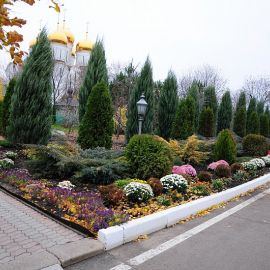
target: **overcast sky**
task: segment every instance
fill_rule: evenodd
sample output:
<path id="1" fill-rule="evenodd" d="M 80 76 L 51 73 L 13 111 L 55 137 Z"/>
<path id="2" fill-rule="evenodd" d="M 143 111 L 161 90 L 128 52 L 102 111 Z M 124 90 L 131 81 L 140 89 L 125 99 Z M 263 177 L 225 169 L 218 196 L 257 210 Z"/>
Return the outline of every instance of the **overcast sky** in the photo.
<path id="1" fill-rule="evenodd" d="M 166 76 L 169 69 L 174 70 L 178 77 L 185 73 L 202 65 L 207 64 L 216 67 L 224 78 L 228 80 L 228 86 L 233 90 L 240 88 L 244 80 L 251 75 L 256 76 L 270 76 L 270 0 L 264 0 L 120 0 L 59 0 L 65 4 L 63 9 L 67 9 L 66 16 L 67 24 L 76 37 L 76 42 L 85 36 L 86 22 L 89 22 L 89 38 L 94 41 L 97 35 L 104 38 L 108 63 L 127 62 L 133 59 L 135 63 L 143 63 L 148 54 L 153 64 L 154 78 L 163 80 Z M 41 0 L 35 6 L 31 7 L 25 4 L 16 4 L 16 15 L 27 19 L 27 25 L 21 30 L 24 35 L 23 49 L 27 49 L 30 40 L 37 35 L 41 18 L 43 24 L 51 31 L 56 28 L 57 18 L 57 13 L 48 8 L 49 0 Z M 9 58 L 1 52 L 0 56 L 1 62 L 7 63 Z"/>

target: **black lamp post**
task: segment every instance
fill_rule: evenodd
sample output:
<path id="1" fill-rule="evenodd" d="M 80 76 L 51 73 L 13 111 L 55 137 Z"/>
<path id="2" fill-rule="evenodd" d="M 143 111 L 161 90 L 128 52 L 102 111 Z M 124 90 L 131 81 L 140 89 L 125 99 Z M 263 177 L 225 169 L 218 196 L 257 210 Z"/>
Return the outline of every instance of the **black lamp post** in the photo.
<path id="1" fill-rule="evenodd" d="M 140 135 L 142 132 L 142 125 L 146 112 L 148 103 L 147 105 L 147 103 L 145 99 L 145 98 L 144 94 L 142 94 L 139 101 L 137 103 L 138 118 L 139 124 L 139 130 L 138 134 Z"/>

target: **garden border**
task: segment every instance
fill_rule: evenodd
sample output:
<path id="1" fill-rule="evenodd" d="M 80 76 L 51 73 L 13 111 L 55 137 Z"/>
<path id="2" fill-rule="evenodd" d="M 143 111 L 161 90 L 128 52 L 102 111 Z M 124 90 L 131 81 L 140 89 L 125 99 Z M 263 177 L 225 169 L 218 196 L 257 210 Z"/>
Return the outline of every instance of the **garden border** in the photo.
<path id="1" fill-rule="evenodd" d="M 215 205 L 228 201 L 241 194 L 265 184 L 270 181 L 270 172 L 246 183 L 206 197 L 198 199 L 194 201 L 174 207 L 137 219 L 129 221 L 123 224 L 99 230 L 98 235 L 98 240 L 104 244 L 106 250 L 109 250 L 136 239 L 141 235 L 149 234 L 173 225 L 183 219 Z"/>

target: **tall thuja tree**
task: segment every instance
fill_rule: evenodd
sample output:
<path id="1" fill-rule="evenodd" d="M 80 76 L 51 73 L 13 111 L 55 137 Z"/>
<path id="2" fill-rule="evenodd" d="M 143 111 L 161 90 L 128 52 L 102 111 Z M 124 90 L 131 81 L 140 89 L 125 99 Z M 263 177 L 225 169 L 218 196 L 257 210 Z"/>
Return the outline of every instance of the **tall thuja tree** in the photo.
<path id="1" fill-rule="evenodd" d="M 79 94 L 79 118 L 81 122 L 85 113 L 88 99 L 93 87 L 99 82 L 103 81 L 104 82 L 108 85 L 108 73 L 106 63 L 106 59 L 104 46 L 102 40 L 97 40 L 91 53 L 84 81 L 81 87 Z"/>
<path id="2" fill-rule="evenodd" d="M 112 147 L 113 121 L 113 110 L 111 98 L 107 84 L 102 82 L 96 84 L 92 90 L 88 99 L 86 111 L 82 121 L 81 122 L 79 127 L 79 131 L 78 142 L 82 149 L 86 149 L 100 147 L 104 147 L 108 149 Z"/>
<path id="3" fill-rule="evenodd" d="M 154 81 L 153 94 L 153 105 L 154 109 L 153 126 L 153 133 L 156 134 L 158 133 L 159 123 L 158 124 L 159 118 L 158 120 L 159 103 L 161 92 L 162 91 L 163 83 L 162 81 L 156 81 L 155 83 Z"/>
<path id="4" fill-rule="evenodd" d="M 206 88 L 204 92 L 204 107 L 208 107 L 208 108 L 212 109 L 214 116 L 214 134 L 215 136 L 216 125 L 217 119 L 218 105 L 216 93 L 215 88 L 214 86 L 210 86 Z"/>
<path id="5" fill-rule="evenodd" d="M 179 103 L 176 113 L 172 128 L 172 137 L 176 139 L 186 139 L 194 133 L 195 127 L 195 104 L 194 99 L 190 96 L 189 95 L 186 99 L 182 99 Z"/>
<path id="6" fill-rule="evenodd" d="M 13 95 L 16 83 L 16 81 L 15 77 L 12 79 L 11 79 L 6 90 L 6 91 L 3 102 L 2 122 L 3 133 L 6 137 L 7 133 L 7 128 L 9 124 L 10 111 L 11 101 L 12 95 Z"/>
<path id="7" fill-rule="evenodd" d="M 213 109 L 209 107 L 204 107 L 201 112 L 200 115 L 199 124 L 199 128 L 198 133 L 203 136 L 206 137 L 213 137 L 214 135 L 215 121 L 214 116 Z"/>
<path id="8" fill-rule="evenodd" d="M 138 133 L 138 120 L 137 103 L 140 97 L 144 92 L 146 102 L 148 103 L 146 114 L 144 118 L 142 130 L 143 133 L 153 133 L 154 103 L 153 84 L 152 65 L 148 57 L 135 84 L 135 86 L 131 93 L 128 108 L 128 115 L 126 131 L 126 137 L 127 141 L 134 135 Z"/>
<path id="9" fill-rule="evenodd" d="M 52 84 L 51 80 L 54 64 L 53 56 L 50 43 L 47 37 L 47 33 L 45 29 L 43 29 L 37 39 L 37 44 L 32 49 L 31 53 L 27 59 L 22 72 L 17 81 L 14 92 L 12 96 L 10 112 L 10 121 L 7 130 L 7 136 L 10 141 L 14 143 L 35 144 L 47 144 L 51 134 L 50 135 L 52 120 Z"/>
<path id="10" fill-rule="evenodd" d="M 260 134 L 260 119 L 258 114 L 257 111 L 253 111 L 250 116 L 249 121 L 250 121 L 249 132 L 248 134 Z"/>
<path id="11" fill-rule="evenodd" d="M 259 101 L 257 104 L 257 112 L 259 116 L 264 113 L 264 102 L 263 101 Z"/>
<path id="12" fill-rule="evenodd" d="M 246 97 L 245 92 L 241 92 L 237 103 L 236 108 L 234 115 L 233 124 L 233 130 L 238 136 L 243 137 L 246 135 L 246 124 L 247 120 L 246 103 Z"/>
<path id="13" fill-rule="evenodd" d="M 256 98 L 251 98 L 249 104 L 247 111 L 247 134 L 252 134 L 254 130 L 253 121 L 253 120 L 258 118 L 259 117 L 257 111 L 257 103 Z M 254 116 L 253 112 L 257 114 L 257 116 Z M 257 128 L 258 127 L 255 127 L 255 131 Z"/>
<path id="14" fill-rule="evenodd" d="M 175 75 L 171 70 L 168 74 L 168 75 L 163 84 L 163 85 L 160 96 L 158 108 L 158 134 L 162 137 L 166 139 L 169 139 L 171 135 L 173 122 L 175 117 L 178 102 L 177 89 L 177 80 Z"/>
<path id="15" fill-rule="evenodd" d="M 199 131 L 198 130 L 199 124 L 200 106 L 200 87 L 198 83 L 199 82 L 193 81 L 192 85 L 191 86 L 188 91 L 188 95 L 192 97 L 194 99 L 195 107 L 195 125 L 194 123 L 195 132 Z"/>
<path id="16" fill-rule="evenodd" d="M 266 137 L 270 136 L 269 135 L 269 117 L 267 113 L 264 113 L 260 115 L 260 135 L 262 135 Z"/>
<path id="17" fill-rule="evenodd" d="M 217 131 L 217 133 L 224 129 L 230 129 L 232 118 L 232 103 L 230 93 L 229 91 L 226 91 L 223 96 L 218 111 Z"/>

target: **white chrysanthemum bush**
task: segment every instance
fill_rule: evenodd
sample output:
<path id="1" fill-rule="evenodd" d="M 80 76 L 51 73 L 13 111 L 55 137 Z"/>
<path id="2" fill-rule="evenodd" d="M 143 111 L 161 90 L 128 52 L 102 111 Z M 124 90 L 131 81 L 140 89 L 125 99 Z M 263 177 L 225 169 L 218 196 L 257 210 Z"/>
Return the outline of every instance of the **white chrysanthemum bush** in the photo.
<path id="1" fill-rule="evenodd" d="M 150 185 L 136 182 L 131 182 L 131 183 L 125 186 L 124 191 L 129 200 L 133 202 L 145 202 L 147 201 L 154 196 L 153 191 Z"/>
<path id="2" fill-rule="evenodd" d="M 188 181 L 181 175 L 175 174 L 171 174 L 165 176 L 160 179 L 161 182 L 165 191 L 172 190 L 177 190 L 178 192 L 185 193 L 187 189 L 188 185 Z"/>
<path id="3" fill-rule="evenodd" d="M 265 167 L 266 165 L 266 164 L 263 159 L 259 158 L 255 158 L 247 162 L 243 162 L 242 164 L 245 170 L 249 171 L 261 169 Z"/>
<path id="4" fill-rule="evenodd" d="M 268 155 L 269 156 L 265 156 L 261 158 L 265 163 L 265 164 L 268 168 L 270 165 L 270 156 Z"/>
<path id="5" fill-rule="evenodd" d="M 2 169 L 6 169 L 10 168 L 14 166 L 14 161 L 8 158 L 3 158 L 5 159 L 0 160 L 0 168 Z"/>
<path id="6" fill-rule="evenodd" d="M 10 159 L 14 159 L 18 156 L 16 152 L 11 151 L 7 151 L 5 154 L 5 157 Z"/>
<path id="7" fill-rule="evenodd" d="M 57 186 L 61 188 L 67 189 L 70 190 L 71 190 L 76 186 L 74 185 L 69 181 L 61 181 L 63 182 L 59 182 Z"/>

